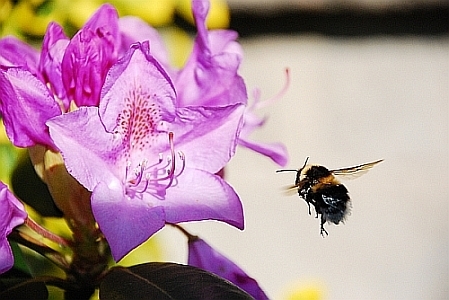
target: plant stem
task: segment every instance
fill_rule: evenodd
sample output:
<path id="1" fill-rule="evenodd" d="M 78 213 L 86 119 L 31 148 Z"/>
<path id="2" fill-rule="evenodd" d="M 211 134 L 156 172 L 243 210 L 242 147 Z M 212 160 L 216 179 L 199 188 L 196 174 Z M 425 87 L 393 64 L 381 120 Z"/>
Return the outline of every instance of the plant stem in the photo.
<path id="1" fill-rule="evenodd" d="M 70 247 L 71 246 L 69 241 L 51 232 L 44 228 L 33 220 L 31 218 L 27 217 L 25 220 L 25 224 L 31 229 L 45 238 L 46 238 L 58 244 L 66 247 Z"/>
<path id="2" fill-rule="evenodd" d="M 198 236 L 194 235 L 193 235 L 186 230 L 186 229 L 181 226 L 177 224 L 173 224 L 169 223 L 167 224 L 170 225 L 176 228 L 182 232 L 188 239 L 191 243 L 192 242 L 198 239 Z"/>

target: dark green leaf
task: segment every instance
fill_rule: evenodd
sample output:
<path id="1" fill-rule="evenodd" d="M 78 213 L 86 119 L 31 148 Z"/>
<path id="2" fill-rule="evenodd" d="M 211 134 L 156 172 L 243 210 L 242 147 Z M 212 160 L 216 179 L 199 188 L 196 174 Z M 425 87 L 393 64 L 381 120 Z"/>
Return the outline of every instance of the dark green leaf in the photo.
<path id="1" fill-rule="evenodd" d="M 19 284 L 32 278 L 31 275 L 30 275 L 15 267 L 12 268 L 6 272 L 0 275 L 0 291 L 4 291 L 13 286 Z"/>
<path id="2" fill-rule="evenodd" d="M 36 173 L 29 157 L 27 156 L 22 157 L 12 174 L 11 182 L 13 191 L 19 198 L 32 207 L 43 216 L 54 217 L 61 217 L 62 213 L 56 206 L 45 183 L 40 179 Z"/>
<path id="3" fill-rule="evenodd" d="M 48 291 L 46 285 L 42 282 L 32 280 L 29 275 L 24 273 L 19 270 L 13 268 L 9 271 L 3 274 L 0 279 L 0 299 L 22 299 L 39 300 L 48 298 Z"/>
<path id="4" fill-rule="evenodd" d="M 218 300 L 221 299 L 253 299 L 252 297 L 233 284 L 215 275 L 195 267 L 172 263 L 163 263 L 153 262 L 134 266 L 128 268 L 120 267 L 112 268 L 100 285 L 100 299 L 111 299 L 115 300 L 128 299 L 183 299 L 187 300 L 202 299 Z"/>

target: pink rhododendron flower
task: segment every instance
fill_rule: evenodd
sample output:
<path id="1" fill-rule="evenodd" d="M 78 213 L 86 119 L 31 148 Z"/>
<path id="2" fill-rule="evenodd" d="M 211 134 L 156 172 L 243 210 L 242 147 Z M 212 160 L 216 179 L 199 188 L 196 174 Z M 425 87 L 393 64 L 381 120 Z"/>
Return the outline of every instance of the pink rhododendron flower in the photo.
<path id="1" fill-rule="evenodd" d="M 25 219 L 27 218 L 27 214 L 22 203 L 14 197 L 14 196 L 8 189 L 6 185 L 2 182 L 0 182 L 0 274 L 5 272 L 9 270 L 14 264 L 14 259 L 11 248 L 7 239 L 7 237 L 11 232 L 13 228 L 24 223 Z"/>
<path id="2" fill-rule="evenodd" d="M 8 136 L 14 145 L 27 148 L 38 175 L 47 186 L 53 201 L 62 213 L 72 233 L 71 239 L 67 239 L 49 231 L 28 217 L 21 202 L 0 181 L 0 274 L 10 269 L 14 262 L 8 239 L 24 244 L 61 268 L 66 274 L 66 278 L 44 277 L 43 282 L 66 289 L 65 295 L 72 298 L 87 297 L 99 287 L 105 296 L 114 291 L 116 278 L 127 278 L 126 267 L 110 267 L 110 254 L 118 261 L 166 225 L 190 221 L 217 220 L 240 229 L 245 228 L 242 204 L 234 189 L 223 179 L 224 169 L 235 152 L 238 144 L 267 156 L 282 166 L 288 158 L 284 147 L 279 144 L 263 144 L 249 140 L 249 135 L 266 121 L 253 113 L 261 106 L 257 95 L 253 106 L 247 106 L 247 89 L 238 71 L 244 55 L 236 32 L 229 30 L 206 30 L 206 20 L 209 10 L 209 0 L 192 0 L 192 10 L 198 30 L 192 53 L 181 70 L 171 66 L 163 41 L 156 30 L 135 17 L 118 18 L 117 10 L 109 4 L 102 5 L 83 27 L 70 39 L 59 24 L 52 23 L 48 26 L 40 53 L 29 45 L 11 37 L 0 39 L 0 114 Z M 257 282 L 235 264 L 201 240 L 189 235 L 189 263 L 227 279 L 257 299 L 268 299 Z M 149 287 L 160 295 L 159 285 L 169 287 L 174 283 L 190 284 L 191 275 L 181 279 L 183 270 L 169 267 L 156 268 L 166 276 L 161 282 L 143 281 L 139 285 Z M 204 290 L 201 283 L 194 290 L 198 293 L 206 292 L 244 294 L 214 275 Z M 23 231 L 17 233 L 13 228 L 24 223 L 45 241 L 35 238 Z M 154 264 L 142 264 L 144 272 L 156 269 Z M 47 240 L 60 245 L 61 249 L 46 246 Z M 191 272 L 205 275 L 204 271 L 190 268 Z M 15 285 L 13 292 L 20 292 L 20 286 Z"/>
<path id="3" fill-rule="evenodd" d="M 0 40 L 0 48 L 7 49 L 0 54 L 0 108 L 9 138 L 16 146 L 27 147 L 40 144 L 62 152 L 68 172 L 92 193 L 92 208 L 96 219 L 110 243 L 115 258 L 119 259 L 166 224 L 195 220 L 214 219 L 227 222 L 239 228 L 243 228 L 243 215 L 239 199 L 231 187 L 215 174 L 225 166 L 233 154 L 238 143 L 270 157 L 280 165 L 287 159 L 282 147 L 251 142 L 247 138 L 250 132 L 264 124 L 248 110 L 244 110 L 247 100 L 246 86 L 238 73 L 243 54 L 234 31 L 226 30 L 207 31 L 205 23 L 209 8 L 209 1 L 193 1 L 192 5 L 198 31 L 192 54 L 184 67 L 178 71 L 170 66 L 162 41 L 155 30 L 133 17 L 118 19 L 116 10 L 108 4 L 103 5 L 73 38 L 69 39 L 58 24 L 52 23 L 47 30 L 40 55 L 25 44 L 11 38 Z M 23 61 L 14 53 L 14 49 L 22 49 L 25 54 Z M 124 217 L 130 218 L 123 226 L 117 220 Z M 133 45 L 129 51 L 130 43 L 143 41 Z M 240 138 L 240 129 L 245 134 Z"/>
<path id="4" fill-rule="evenodd" d="M 217 107 L 194 106 L 186 108 L 176 107 L 176 92 L 172 82 L 161 66 L 150 53 L 148 43 L 133 45 L 128 53 L 110 69 L 103 87 L 99 107 L 82 107 L 75 111 L 54 118 L 47 122 L 51 136 L 63 155 L 68 171 L 83 185 L 92 192 L 91 204 L 94 215 L 111 248 L 114 257 L 117 261 L 168 223 L 210 219 L 223 221 L 243 229 L 243 212 L 239 198 L 232 188 L 215 173 L 225 165 L 234 153 L 245 107 L 240 104 Z"/>
<path id="5" fill-rule="evenodd" d="M 246 87 L 243 80 L 238 74 L 238 69 L 243 58 L 243 52 L 240 45 L 236 41 L 238 35 L 235 31 L 229 30 L 218 30 L 208 31 L 206 27 L 206 19 L 209 9 L 209 1 L 192 1 L 192 5 L 193 13 L 198 32 L 194 45 L 193 51 L 184 67 L 173 76 L 175 84 L 179 88 L 178 99 L 179 106 L 199 105 L 218 106 L 239 103 L 246 104 L 247 98 Z"/>
<path id="6" fill-rule="evenodd" d="M 48 129 L 45 124 L 47 120 L 69 110 L 70 100 L 78 106 L 87 105 L 97 105 L 100 97 L 100 89 L 104 82 L 106 74 L 109 68 L 117 59 L 120 42 L 118 30 L 118 16 L 116 10 L 111 5 L 105 4 L 99 9 L 85 25 L 71 40 L 66 37 L 58 24 L 52 23 L 48 27 L 44 40 L 41 54 L 28 45 L 12 37 L 7 37 L 0 40 L 0 112 L 4 121 L 8 136 L 14 145 L 21 147 L 28 147 L 39 144 L 55 148 L 48 134 Z"/>

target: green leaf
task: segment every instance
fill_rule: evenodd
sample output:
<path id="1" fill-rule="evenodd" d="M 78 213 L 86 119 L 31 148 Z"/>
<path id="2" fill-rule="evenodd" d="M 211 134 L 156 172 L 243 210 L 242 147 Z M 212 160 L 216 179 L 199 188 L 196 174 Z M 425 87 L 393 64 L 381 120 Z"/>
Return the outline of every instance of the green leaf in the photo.
<path id="1" fill-rule="evenodd" d="M 210 273 L 198 268 L 181 264 L 152 262 L 134 266 L 128 268 L 122 267 L 113 267 L 104 278 L 100 286 L 100 299 L 122 300 L 129 299 L 183 299 L 187 300 L 202 299 L 218 300 L 219 299 L 253 299 L 252 297 L 230 282 Z"/>
<path id="2" fill-rule="evenodd" d="M 9 241 L 14 257 L 14 268 L 23 272 L 23 273 L 30 274 L 30 271 L 23 256 L 22 251 L 16 242 L 10 241 Z"/>

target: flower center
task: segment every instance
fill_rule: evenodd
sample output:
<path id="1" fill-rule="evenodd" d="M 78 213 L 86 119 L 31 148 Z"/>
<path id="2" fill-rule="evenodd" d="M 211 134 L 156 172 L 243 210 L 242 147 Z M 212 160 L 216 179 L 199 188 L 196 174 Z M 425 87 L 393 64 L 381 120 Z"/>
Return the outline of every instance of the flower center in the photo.
<path id="1" fill-rule="evenodd" d="M 164 154 L 160 153 L 157 162 L 151 164 L 145 159 L 140 162 L 132 171 L 131 168 L 131 163 L 129 160 L 126 169 L 126 194 L 131 197 L 147 192 L 151 193 L 158 198 L 163 199 L 166 193 L 166 189 L 177 184 L 177 179 L 183 172 L 185 168 L 185 156 L 183 152 L 179 151 L 175 154 L 173 139 L 174 133 L 169 131 L 170 156 L 164 158 Z M 176 171 L 176 157 L 177 155 L 182 164 L 180 169 Z"/>
<path id="2" fill-rule="evenodd" d="M 160 109 L 154 99 L 154 97 L 139 86 L 131 88 L 126 97 L 125 95 L 123 108 L 117 119 L 117 125 L 115 132 L 120 134 L 123 139 L 126 148 L 125 153 L 129 153 L 131 149 L 141 151 L 152 147 L 152 145 L 157 144 L 156 140 L 163 129 L 163 123 Z"/>

